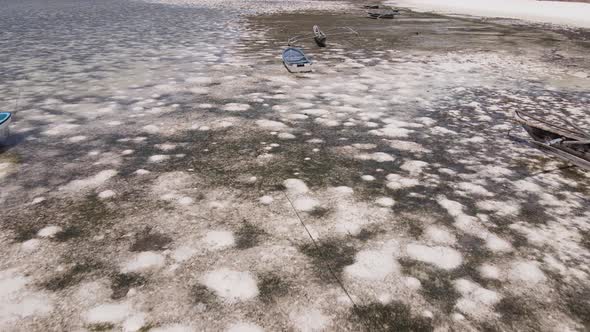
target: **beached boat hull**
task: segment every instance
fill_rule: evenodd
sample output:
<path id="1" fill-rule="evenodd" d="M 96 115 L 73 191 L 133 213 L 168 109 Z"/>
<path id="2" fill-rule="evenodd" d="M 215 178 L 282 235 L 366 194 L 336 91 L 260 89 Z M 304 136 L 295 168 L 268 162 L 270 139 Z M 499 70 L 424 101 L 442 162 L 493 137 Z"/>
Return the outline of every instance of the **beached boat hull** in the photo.
<path id="1" fill-rule="evenodd" d="M 397 10 L 387 6 L 378 6 L 375 8 L 371 7 L 367 14 L 369 18 L 376 19 L 392 19 L 396 16 L 395 15 L 399 14 L 399 10 Z"/>
<path id="2" fill-rule="evenodd" d="M 516 111 L 515 116 L 516 121 L 520 123 L 527 132 L 533 139 L 531 142 L 534 146 L 544 151 L 580 167 L 585 169 L 590 170 L 590 136 L 577 129 L 569 129 L 565 126 L 553 125 L 525 113 Z"/>
<path id="3" fill-rule="evenodd" d="M 9 112 L 0 112 L 0 143 L 4 141 L 8 138 L 9 134 L 9 125 L 12 119 L 12 114 Z"/>
<path id="4" fill-rule="evenodd" d="M 316 43 L 319 47 L 326 47 L 326 42 L 327 38 L 325 34 L 321 31 L 317 25 L 314 25 L 313 28 L 314 35 L 314 39 Z"/>
<path id="5" fill-rule="evenodd" d="M 311 60 L 304 54 L 302 50 L 294 47 L 290 47 L 285 49 L 282 56 L 283 63 L 289 72 L 293 73 L 312 72 L 312 67 L 311 69 L 312 64 Z"/>

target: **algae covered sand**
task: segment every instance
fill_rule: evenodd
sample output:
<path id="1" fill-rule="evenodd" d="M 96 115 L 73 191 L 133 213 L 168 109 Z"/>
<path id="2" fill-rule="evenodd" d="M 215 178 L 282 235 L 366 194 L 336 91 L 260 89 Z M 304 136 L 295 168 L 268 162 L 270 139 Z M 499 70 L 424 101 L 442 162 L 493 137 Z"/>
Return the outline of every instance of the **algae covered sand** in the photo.
<path id="1" fill-rule="evenodd" d="M 240 12 L 241 2 L 225 2 L 221 10 L 215 3 L 107 1 L 98 3 L 66 0 L 53 2 L 9 1 L 0 14 L 0 94 L 2 111 L 11 111 L 18 100 L 10 145 L 0 153 L 0 202 L 4 205 L 0 226 L 1 330 L 28 331 L 350 331 L 513 330 L 526 331 L 585 330 L 590 323 L 589 282 L 590 239 L 589 174 L 523 144 L 527 134 L 510 120 L 515 109 L 551 116 L 565 115 L 587 129 L 590 88 L 587 32 L 561 30 L 508 22 L 457 18 L 405 11 L 395 20 L 368 20 L 358 8 L 344 2 L 294 1 L 284 8 L 270 1 L 263 11 Z M 279 59 L 288 37 L 311 29 L 317 23 L 323 30 L 346 25 L 358 30 L 359 36 L 328 36 L 328 48 L 318 49 L 311 40 L 299 43 L 314 60 L 314 73 L 294 76 L 284 69 Z"/>

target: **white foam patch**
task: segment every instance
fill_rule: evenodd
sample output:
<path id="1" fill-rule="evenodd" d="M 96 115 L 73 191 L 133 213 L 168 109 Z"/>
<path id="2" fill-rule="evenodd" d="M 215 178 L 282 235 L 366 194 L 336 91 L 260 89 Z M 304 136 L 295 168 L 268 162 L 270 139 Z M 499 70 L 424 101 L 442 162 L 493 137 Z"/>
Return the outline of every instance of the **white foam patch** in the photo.
<path id="1" fill-rule="evenodd" d="M 183 246 L 176 249 L 171 253 L 171 257 L 177 262 L 181 262 L 185 261 L 189 259 L 197 253 L 197 250 L 193 248 L 185 246 Z"/>
<path id="2" fill-rule="evenodd" d="M 354 191 L 351 187 L 345 186 L 340 186 L 336 187 L 330 187 L 326 190 L 333 196 L 336 197 L 346 197 L 351 195 L 355 192 Z"/>
<path id="3" fill-rule="evenodd" d="M 140 272 L 161 269 L 165 264 L 165 258 L 163 255 L 149 251 L 141 252 L 137 254 L 131 259 L 126 262 L 122 267 L 123 272 Z"/>
<path id="4" fill-rule="evenodd" d="M 188 206 L 194 203 L 194 199 L 191 199 L 193 198 L 187 196 L 183 196 L 183 197 L 178 198 L 177 203 L 184 206 Z"/>
<path id="5" fill-rule="evenodd" d="M 355 259 L 355 263 L 346 267 L 344 271 L 349 277 L 372 281 L 385 279 L 389 275 L 399 271 L 399 265 L 393 256 L 392 252 L 385 250 L 378 251 L 376 250 L 364 250 L 356 254 Z"/>
<path id="6" fill-rule="evenodd" d="M 383 207 L 390 207 L 394 205 L 395 205 L 395 201 L 391 198 L 387 197 L 381 197 L 377 199 L 376 199 L 375 203 Z"/>
<path id="7" fill-rule="evenodd" d="M 490 279 L 499 279 L 500 277 L 500 269 L 497 267 L 491 264 L 490 264 L 485 263 L 478 267 L 478 271 L 483 278 Z"/>
<path id="8" fill-rule="evenodd" d="M 24 251 L 29 253 L 32 252 L 36 251 L 39 247 L 41 243 L 42 242 L 38 239 L 29 239 L 31 240 L 24 241 L 21 245 L 21 249 Z"/>
<path id="9" fill-rule="evenodd" d="M 388 182 L 386 186 L 391 189 L 396 190 L 402 189 L 409 188 L 419 185 L 420 183 L 418 180 L 411 178 L 404 177 L 398 174 L 392 174 L 387 174 L 386 178 Z"/>
<path id="10" fill-rule="evenodd" d="M 98 197 L 102 199 L 106 199 L 114 197 L 117 194 L 112 190 L 107 190 L 100 192 L 98 195 Z"/>
<path id="11" fill-rule="evenodd" d="M 163 151 L 171 151 L 177 148 L 177 146 L 176 144 L 168 143 L 164 143 L 162 144 L 157 144 L 154 146 Z"/>
<path id="12" fill-rule="evenodd" d="M 46 200 L 44 197 L 36 197 L 32 200 L 31 204 L 35 205 L 36 204 L 40 203 Z"/>
<path id="13" fill-rule="evenodd" d="M 266 195 L 259 198 L 259 202 L 264 205 L 270 205 L 274 200 L 272 196 Z"/>
<path id="14" fill-rule="evenodd" d="M 430 150 L 425 148 L 421 145 L 417 143 L 413 142 L 397 140 L 391 140 L 390 139 L 389 144 L 392 148 L 403 151 L 416 152 L 421 152 L 426 153 L 430 152 Z"/>
<path id="15" fill-rule="evenodd" d="M 478 316 L 483 315 L 493 310 L 493 306 L 501 300 L 501 296 L 495 292 L 482 287 L 476 283 L 466 279 L 459 279 L 454 282 L 456 289 L 462 296 L 455 305 L 457 309 L 466 314 L 472 316 Z"/>
<path id="16" fill-rule="evenodd" d="M 404 280 L 405 286 L 412 290 L 419 290 L 422 286 L 421 281 L 418 279 L 414 277 L 408 277 L 404 278 Z"/>
<path id="17" fill-rule="evenodd" d="M 391 162 L 395 160 L 395 159 L 396 158 L 389 154 L 382 152 L 377 152 L 373 153 L 369 153 L 371 154 L 363 153 L 359 154 L 355 156 L 356 159 L 363 160 L 372 160 L 380 163 L 385 162 Z"/>
<path id="18" fill-rule="evenodd" d="M 434 265 L 442 269 L 449 270 L 456 268 L 462 264 L 463 259 L 461 253 L 454 249 L 442 246 L 428 246 L 417 244 L 409 244 L 406 248 L 406 254 L 413 259 Z"/>
<path id="19" fill-rule="evenodd" d="M 323 314 L 320 310 L 312 308 L 307 308 L 299 310 L 290 313 L 289 315 L 290 319 L 297 331 L 304 332 L 313 332 L 322 331 L 326 329 L 331 323 L 331 319 L 327 316 Z"/>
<path id="20" fill-rule="evenodd" d="M 480 201 L 476 203 L 477 207 L 483 210 L 488 211 L 492 211 L 497 214 L 501 216 L 505 216 L 514 215 L 518 214 L 520 210 L 520 206 L 517 203 L 505 201 L 506 202 L 499 201 L 488 200 L 484 201 Z"/>
<path id="21" fill-rule="evenodd" d="M 309 190 L 306 184 L 302 180 L 298 179 L 288 179 L 284 181 L 283 180 L 283 185 L 287 190 L 288 193 L 292 195 L 296 195 L 303 194 L 307 193 Z"/>
<path id="22" fill-rule="evenodd" d="M 297 211 L 308 212 L 312 211 L 319 206 L 319 202 L 316 200 L 312 198 L 308 197 L 299 197 L 294 200 L 293 201 L 293 205 L 294 207 Z"/>
<path id="23" fill-rule="evenodd" d="M 264 332 L 264 329 L 257 325 L 252 323 L 244 322 L 238 322 L 240 323 L 235 323 L 229 326 L 227 330 L 227 332 Z"/>
<path id="24" fill-rule="evenodd" d="M 534 284 L 542 282 L 546 280 L 546 277 L 542 270 L 538 267 L 538 263 L 533 261 L 515 261 L 510 266 L 509 277 L 511 280 L 518 281 L 528 284 Z"/>
<path id="25" fill-rule="evenodd" d="M 280 131 L 286 129 L 287 129 L 287 127 L 284 123 L 276 121 L 268 120 L 257 120 L 256 123 L 258 126 L 264 129 L 271 130 Z"/>
<path id="26" fill-rule="evenodd" d="M 231 247 L 235 244 L 235 241 L 233 233 L 228 231 L 211 231 L 206 234 L 204 239 L 205 243 L 209 246 L 209 249 L 218 250 L 226 248 Z"/>
<path id="27" fill-rule="evenodd" d="M 190 325 L 176 324 L 170 324 L 172 325 L 167 325 L 150 329 L 149 331 L 152 332 L 196 332 L 197 330 L 191 326 Z"/>
<path id="28" fill-rule="evenodd" d="M 223 110 L 233 112 L 239 112 L 246 111 L 250 109 L 250 105 L 249 104 L 233 103 L 228 103 L 230 104 L 226 104 L 223 108 Z"/>
<path id="29" fill-rule="evenodd" d="M 394 138 L 401 138 L 406 137 L 410 134 L 414 132 L 414 130 L 404 128 L 398 123 L 387 124 L 384 128 L 371 130 L 370 129 L 369 133 L 377 136 L 384 136 Z"/>
<path id="30" fill-rule="evenodd" d="M 127 303 L 121 303 L 119 304 L 103 304 L 95 307 L 89 310 L 83 315 L 84 319 L 87 323 L 95 324 L 104 323 L 119 323 L 126 319 L 130 315 L 132 311 L 131 306 Z"/>
<path id="31" fill-rule="evenodd" d="M 364 181 L 370 182 L 375 181 L 375 177 L 370 175 L 362 175 L 361 178 Z"/>
<path id="32" fill-rule="evenodd" d="M 25 287 L 31 282 L 29 278 L 16 273 L 15 269 L 6 270 L 0 271 L 0 329 L 7 331 L 12 331 L 17 325 L 16 320 L 37 316 L 46 316 L 53 310 L 52 301 L 48 295 L 38 292 L 32 292 Z"/>
<path id="33" fill-rule="evenodd" d="M 438 226 L 428 226 L 424 232 L 424 238 L 433 243 L 437 244 L 452 245 L 456 243 L 456 239 L 455 235 L 448 231 L 446 228 Z"/>
<path id="34" fill-rule="evenodd" d="M 139 314 L 134 314 L 126 319 L 125 320 L 122 324 L 122 331 L 125 332 L 134 332 L 138 331 L 145 325 L 146 321 L 146 315 L 143 313 L 137 313 Z"/>
<path id="35" fill-rule="evenodd" d="M 423 168 L 428 167 L 428 163 L 424 162 L 425 161 L 413 160 L 409 160 L 411 161 L 406 161 L 400 168 L 410 173 L 411 176 L 416 176 L 423 172 Z"/>
<path id="36" fill-rule="evenodd" d="M 489 191 L 484 187 L 473 183 L 467 182 L 462 182 L 457 184 L 457 188 L 470 194 L 474 195 L 478 195 L 488 197 L 494 196 L 494 194 Z"/>
<path id="37" fill-rule="evenodd" d="M 108 180 L 117 175 L 117 171 L 112 169 L 101 171 L 95 175 L 84 179 L 74 180 L 59 189 L 66 191 L 73 192 L 83 191 L 96 188 L 103 184 Z"/>
<path id="38" fill-rule="evenodd" d="M 38 231 L 37 236 L 44 238 L 51 238 L 55 236 L 57 234 L 62 231 L 62 228 L 58 226 L 52 225 L 48 226 L 47 226 Z"/>
<path id="39" fill-rule="evenodd" d="M 280 139 L 285 140 L 291 140 L 296 138 L 296 136 L 292 134 L 288 133 L 280 133 L 276 136 Z"/>
<path id="40" fill-rule="evenodd" d="M 256 281 L 250 272 L 233 271 L 225 268 L 222 268 L 217 270 L 206 273 L 202 279 L 202 283 L 207 287 L 214 291 L 216 295 L 231 303 L 255 298 L 259 293 Z"/>
<path id="41" fill-rule="evenodd" d="M 148 162 L 155 163 L 159 163 L 167 160 L 171 158 L 170 157 L 169 155 L 163 155 L 157 154 L 159 155 L 153 155 L 148 158 Z"/>
<path id="42" fill-rule="evenodd" d="M 144 131 L 151 134 L 155 134 L 159 132 L 160 130 L 160 128 L 158 126 L 154 125 L 147 125 L 143 127 L 143 129 Z"/>
<path id="43" fill-rule="evenodd" d="M 81 135 L 77 135 L 79 136 L 75 136 L 68 138 L 68 142 L 69 141 L 73 143 L 78 143 L 86 140 L 87 138 L 88 137 Z"/>
<path id="44" fill-rule="evenodd" d="M 135 174 L 140 175 L 145 175 L 151 173 L 150 171 L 143 169 L 139 169 L 135 171 Z"/>
<path id="45" fill-rule="evenodd" d="M 487 235 L 484 235 L 484 239 L 487 248 L 494 252 L 505 252 L 512 251 L 513 247 L 511 243 L 503 239 L 492 233 L 488 233 Z"/>

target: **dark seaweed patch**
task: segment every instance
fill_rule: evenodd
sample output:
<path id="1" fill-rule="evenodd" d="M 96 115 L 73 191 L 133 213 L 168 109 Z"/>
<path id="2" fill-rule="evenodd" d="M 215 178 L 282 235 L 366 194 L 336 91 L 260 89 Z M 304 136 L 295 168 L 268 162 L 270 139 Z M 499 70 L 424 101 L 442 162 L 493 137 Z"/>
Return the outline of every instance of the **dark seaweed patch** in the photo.
<path id="1" fill-rule="evenodd" d="M 438 305 L 443 311 L 448 312 L 452 311 L 456 302 L 460 295 L 456 290 L 453 283 L 454 275 L 450 272 L 439 270 L 422 263 L 402 259 L 398 262 L 401 264 L 405 274 L 412 275 L 421 281 L 422 287 L 420 291 L 424 297 L 433 303 Z"/>
<path id="2" fill-rule="evenodd" d="M 143 251 L 158 251 L 167 249 L 168 245 L 172 242 L 171 238 L 163 234 L 151 231 L 151 228 L 147 227 L 144 231 L 139 234 L 137 234 L 134 243 L 130 246 L 130 251 L 136 252 Z"/>
<path id="3" fill-rule="evenodd" d="M 331 209 L 329 208 L 321 207 L 317 207 L 308 213 L 308 214 L 313 217 L 316 218 L 322 218 L 326 216 L 331 213 Z"/>
<path id="4" fill-rule="evenodd" d="M 564 299 L 565 305 L 571 314 L 582 322 L 586 327 L 590 326 L 590 287 L 585 285 L 583 286 L 563 285 L 559 291 Z"/>
<path id="5" fill-rule="evenodd" d="M 14 234 L 15 232 L 14 240 L 20 242 L 24 242 L 31 239 L 35 237 L 39 229 L 37 228 L 40 226 L 36 226 L 29 224 L 22 224 L 24 225 L 19 225 L 14 228 Z"/>
<path id="6" fill-rule="evenodd" d="M 246 249 L 254 247 L 260 243 L 262 237 L 268 234 L 264 230 L 253 224 L 245 220 L 244 220 L 241 226 L 235 234 L 236 236 L 236 248 L 241 249 Z"/>
<path id="7" fill-rule="evenodd" d="M 101 263 L 91 260 L 90 260 L 74 264 L 72 267 L 61 273 L 51 278 L 43 283 L 42 287 L 51 291 L 58 291 L 77 284 L 83 279 L 85 275 L 103 267 Z"/>
<path id="8" fill-rule="evenodd" d="M 585 230 L 581 230 L 579 231 L 582 239 L 581 238 L 581 243 L 586 249 L 590 250 L 590 231 Z"/>
<path id="9" fill-rule="evenodd" d="M 82 234 L 82 230 L 78 226 L 72 225 L 70 226 L 69 226 L 65 229 L 59 232 L 55 235 L 55 239 L 58 241 L 63 242 L 78 237 Z"/>
<path id="10" fill-rule="evenodd" d="M 534 313 L 538 309 L 534 307 L 529 300 L 514 296 L 508 296 L 501 299 L 500 302 L 495 305 L 495 310 L 501 314 L 504 323 L 514 329 L 521 331 L 525 330 L 530 331 L 538 331 L 540 327 Z"/>
<path id="11" fill-rule="evenodd" d="M 358 234 L 353 237 L 357 239 L 364 242 L 373 238 L 379 234 L 386 232 L 380 229 L 372 228 L 363 228 Z"/>
<path id="12" fill-rule="evenodd" d="M 140 275 L 135 273 L 119 274 L 120 273 L 111 276 L 111 289 L 112 291 L 111 298 L 116 300 L 125 297 L 130 289 L 130 288 L 142 286 L 146 283 L 146 279 Z"/>
<path id="13" fill-rule="evenodd" d="M 409 306 L 400 302 L 393 302 L 386 305 L 379 303 L 372 303 L 368 305 L 358 306 L 352 309 L 352 319 L 357 322 L 362 329 L 368 331 L 392 331 L 399 332 L 410 331 L 415 332 L 430 331 L 434 330 L 431 319 L 425 317 L 412 315 L 411 310 Z"/>
<path id="14" fill-rule="evenodd" d="M 217 304 L 217 298 L 214 292 L 209 289 L 206 286 L 200 284 L 194 285 L 191 290 L 191 295 L 190 295 L 192 299 L 195 304 L 204 304 L 208 306 L 213 306 Z"/>
<path id="15" fill-rule="evenodd" d="M 95 324 L 92 324 L 87 326 L 88 330 L 94 332 L 100 332 L 113 330 L 115 327 L 116 326 L 112 323 L 99 323 Z"/>
<path id="16" fill-rule="evenodd" d="M 288 294 L 289 290 L 289 284 L 283 280 L 280 276 L 272 273 L 268 273 L 260 276 L 258 285 L 259 291 L 259 296 L 262 301 L 266 303 L 271 303 L 277 298 L 282 297 Z"/>
<path id="17" fill-rule="evenodd" d="M 346 266 L 354 263 L 354 257 L 357 251 L 349 241 L 341 239 L 329 239 L 324 241 L 319 242 L 317 247 L 312 243 L 307 244 L 300 246 L 299 250 L 311 259 L 311 261 L 315 268 L 315 271 L 321 279 L 327 282 L 336 282 L 330 273 L 330 268 L 335 274 L 340 274 Z"/>

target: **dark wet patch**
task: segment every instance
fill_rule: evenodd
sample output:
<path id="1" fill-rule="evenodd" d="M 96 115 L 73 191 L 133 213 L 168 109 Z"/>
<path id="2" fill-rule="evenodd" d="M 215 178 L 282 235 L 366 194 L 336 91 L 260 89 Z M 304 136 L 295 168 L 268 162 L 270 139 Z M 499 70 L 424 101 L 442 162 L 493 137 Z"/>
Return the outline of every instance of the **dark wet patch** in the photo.
<path id="1" fill-rule="evenodd" d="M 39 225 L 36 225 L 27 223 L 25 224 L 16 225 L 13 229 L 14 234 L 14 240 L 18 242 L 24 242 L 31 239 L 35 237 L 38 231 L 40 230 Z"/>
<path id="2" fill-rule="evenodd" d="M 322 218 L 328 215 L 332 212 L 332 209 L 323 207 L 316 207 L 311 211 L 307 214 L 315 218 Z"/>
<path id="3" fill-rule="evenodd" d="M 138 274 L 134 273 L 128 273 L 124 274 L 118 273 L 111 276 L 111 289 L 112 291 L 111 298 L 115 300 L 120 299 L 126 296 L 128 292 L 131 288 L 143 286 L 147 281 L 144 277 Z"/>
<path id="4" fill-rule="evenodd" d="M 86 238 L 90 236 L 103 227 L 113 222 L 117 218 L 121 216 L 120 210 L 114 210 L 101 200 L 94 194 L 86 195 L 83 200 L 79 201 L 70 202 L 70 204 L 65 206 L 54 206 L 51 210 L 59 211 L 50 219 L 62 218 L 64 221 L 63 230 L 54 236 L 56 241 L 67 241 Z"/>
<path id="5" fill-rule="evenodd" d="M 558 289 L 565 306 L 572 316 L 581 322 L 586 327 L 590 326 L 590 286 L 586 285 L 573 285 L 561 283 Z"/>
<path id="6" fill-rule="evenodd" d="M 365 242 L 381 234 L 385 233 L 385 231 L 381 229 L 372 227 L 374 228 L 363 228 L 358 234 L 353 236 L 355 238 L 361 241 Z"/>
<path id="7" fill-rule="evenodd" d="M 454 284 L 455 275 L 451 272 L 440 270 L 426 264 L 419 262 L 411 261 L 404 259 L 400 259 L 399 261 L 404 273 L 419 279 L 422 285 L 420 292 L 428 301 L 440 307 L 443 311 L 448 313 L 452 311 L 456 302 L 460 295 L 455 289 Z"/>
<path id="8" fill-rule="evenodd" d="M 277 298 L 285 296 L 289 293 L 289 283 L 282 278 L 278 275 L 273 273 L 268 273 L 260 276 L 258 284 L 259 292 L 259 297 L 262 301 L 266 303 L 270 303 L 274 302 Z"/>
<path id="9" fill-rule="evenodd" d="M 172 240 L 169 236 L 156 232 L 152 231 L 151 227 L 146 227 L 142 232 L 136 235 L 134 242 L 130 247 L 130 251 L 134 252 L 149 251 L 158 251 L 167 249 Z"/>
<path id="10" fill-rule="evenodd" d="M 316 273 L 323 281 L 333 283 L 331 282 L 336 282 L 330 271 L 332 271 L 338 276 L 340 275 L 345 267 L 354 263 L 354 258 L 358 250 L 348 241 L 344 239 L 331 238 L 317 243 L 317 246 L 312 243 L 306 244 L 299 247 L 299 251 L 309 257 Z"/>
<path id="11" fill-rule="evenodd" d="M 534 224 L 545 224 L 553 219 L 545 210 L 545 208 L 543 205 L 539 204 L 538 199 L 530 198 L 526 201 L 521 203 L 521 207 L 519 215 L 519 220 Z"/>
<path id="12" fill-rule="evenodd" d="M 494 308 L 501 316 L 501 321 L 512 329 L 520 331 L 539 331 L 541 326 L 538 323 L 535 313 L 539 308 L 532 304 L 530 299 L 525 299 L 521 297 L 513 296 L 506 296 L 501 299 L 499 303 L 496 304 Z"/>
<path id="13" fill-rule="evenodd" d="M 147 332 L 157 327 L 157 326 L 151 323 L 149 323 L 143 326 L 139 329 L 138 328 L 137 332 Z"/>
<path id="14" fill-rule="evenodd" d="M 77 237 L 81 236 L 82 232 L 82 231 L 79 226 L 72 225 L 70 226 L 69 226 L 65 229 L 57 233 L 54 237 L 57 241 L 64 242 Z"/>
<path id="15" fill-rule="evenodd" d="M 587 249 L 590 250 L 590 230 L 581 230 L 579 231 L 581 238 L 580 244 Z"/>
<path id="16" fill-rule="evenodd" d="M 404 219 L 399 223 L 403 225 L 407 228 L 407 233 L 413 237 L 417 239 L 421 237 L 424 231 L 420 224 L 415 220 Z"/>
<path id="17" fill-rule="evenodd" d="M 411 332 L 433 331 L 434 329 L 431 319 L 421 316 L 413 315 L 409 306 L 400 302 L 393 302 L 388 304 L 376 303 L 372 303 L 367 305 L 357 306 L 352 309 L 351 319 L 357 323 L 360 329 L 367 331 L 380 331 Z"/>
<path id="18" fill-rule="evenodd" d="M 111 323 L 99 323 L 95 324 L 91 324 L 86 326 L 89 331 L 96 332 L 110 331 L 114 329 L 115 328 L 115 324 Z"/>
<path id="19" fill-rule="evenodd" d="M 190 292 L 190 296 L 192 300 L 195 304 L 202 304 L 208 307 L 215 306 L 219 303 L 218 302 L 217 297 L 214 292 L 209 289 L 205 286 L 200 284 L 196 284 L 198 285 L 193 286 Z"/>
<path id="20" fill-rule="evenodd" d="M 102 263 L 92 260 L 88 260 L 78 263 L 76 263 L 72 266 L 66 270 L 54 276 L 48 280 L 42 283 L 41 286 L 46 289 L 52 291 L 58 291 L 77 284 L 84 279 L 85 276 L 95 271 L 104 267 Z"/>
<path id="21" fill-rule="evenodd" d="M 239 229 L 234 233 L 236 242 L 235 247 L 238 249 L 248 249 L 257 246 L 261 242 L 261 238 L 268 234 L 261 228 L 245 220 L 244 219 Z"/>

